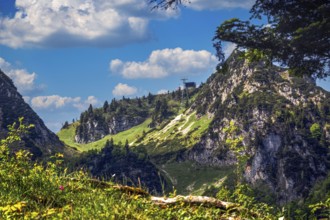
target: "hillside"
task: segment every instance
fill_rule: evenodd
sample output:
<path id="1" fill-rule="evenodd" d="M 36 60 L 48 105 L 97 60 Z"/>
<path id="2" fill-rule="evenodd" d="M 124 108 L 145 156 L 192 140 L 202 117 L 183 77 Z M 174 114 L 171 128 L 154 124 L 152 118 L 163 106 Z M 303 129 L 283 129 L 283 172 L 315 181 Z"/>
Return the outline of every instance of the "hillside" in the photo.
<path id="1" fill-rule="evenodd" d="M 91 149 L 101 149 L 104 142 L 111 139 L 118 143 L 124 143 L 127 139 L 131 149 L 147 152 L 151 160 L 166 177 L 168 182 L 177 187 L 179 193 L 207 194 L 212 195 L 224 187 L 232 188 L 235 181 L 236 166 L 240 167 L 240 174 L 245 182 L 249 184 L 259 195 L 260 200 L 269 199 L 278 204 L 287 204 L 307 198 L 315 185 L 325 179 L 329 172 L 330 108 L 330 93 L 316 86 L 311 80 L 289 76 L 286 70 L 275 66 L 269 65 L 262 61 L 251 62 L 244 57 L 244 53 L 235 51 L 222 67 L 208 79 L 206 83 L 192 93 L 188 105 L 180 104 L 179 91 L 160 96 L 153 96 L 153 101 L 149 105 L 143 104 L 146 114 L 143 122 L 139 124 L 132 124 L 124 131 L 106 134 L 97 141 L 86 144 L 80 144 L 75 141 L 78 126 L 87 126 L 78 122 L 61 131 L 59 135 L 60 139 L 69 145 L 83 151 Z M 166 103 L 172 103 L 164 117 L 159 117 L 160 108 L 155 106 L 158 99 L 160 104 L 165 99 Z M 131 104 L 139 101 L 137 99 L 130 99 Z M 146 103 L 147 97 L 139 99 Z M 94 113 L 102 109 L 93 109 Z M 126 99 L 118 102 L 127 102 Z M 321 200 L 328 194 L 324 194 Z"/>
<path id="2" fill-rule="evenodd" d="M 64 152 L 65 150 L 64 145 L 59 139 L 56 135 L 47 128 L 42 120 L 32 109 L 28 104 L 26 104 L 22 96 L 18 92 L 11 79 L 0 70 L 0 138 L 4 137 L 8 131 L 7 127 L 15 122 L 17 122 L 19 118 L 24 117 L 24 123 L 33 124 L 34 128 L 29 131 L 29 134 L 23 137 L 23 143 L 16 145 L 17 148 L 21 148 L 23 147 L 33 153 L 34 157 L 42 157 L 49 156 L 57 152 Z"/>

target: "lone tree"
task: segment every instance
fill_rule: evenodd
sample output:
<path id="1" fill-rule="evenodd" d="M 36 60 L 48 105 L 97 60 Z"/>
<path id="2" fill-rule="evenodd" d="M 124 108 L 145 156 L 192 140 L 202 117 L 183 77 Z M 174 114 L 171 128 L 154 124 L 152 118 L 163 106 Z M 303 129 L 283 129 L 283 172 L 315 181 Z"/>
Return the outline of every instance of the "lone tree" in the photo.
<path id="1" fill-rule="evenodd" d="M 314 78 L 324 78 L 330 75 L 330 2 L 327 0 L 280 0 L 276 1 L 270 0 L 257 0 L 250 12 L 252 15 L 249 21 L 242 21 L 235 18 L 226 21 L 218 27 L 214 41 L 215 46 L 221 59 L 223 59 L 221 41 L 229 41 L 234 43 L 241 48 L 254 50 L 267 57 L 272 61 L 278 62 L 284 66 L 289 67 L 290 72 L 299 76 L 306 75 Z M 251 23 L 251 19 L 261 19 L 267 17 L 268 24 L 255 25 Z"/>
<path id="2" fill-rule="evenodd" d="M 279 62 L 282 66 L 289 67 L 289 70 L 292 74 L 300 76 L 305 75 L 315 78 L 324 78 L 330 76 L 330 4 L 329 0 L 257 0 L 250 11 L 252 17 L 247 21 L 242 21 L 236 18 L 231 19 L 226 21 L 219 26 L 214 37 L 214 43 L 220 63 L 224 61 L 224 55 L 222 45 L 223 40 L 235 43 L 238 48 L 249 50 L 250 54 L 255 54 L 259 57 L 267 57 L 270 62 Z M 149 3 L 155 8 L 160 8 L 165 9 L 172 8 L 176 8 L 189 0 L 150 0 Z M 257 25 L 252 23 L 252 19 L 267 19 L 267 24 L 263 24 Z"/>

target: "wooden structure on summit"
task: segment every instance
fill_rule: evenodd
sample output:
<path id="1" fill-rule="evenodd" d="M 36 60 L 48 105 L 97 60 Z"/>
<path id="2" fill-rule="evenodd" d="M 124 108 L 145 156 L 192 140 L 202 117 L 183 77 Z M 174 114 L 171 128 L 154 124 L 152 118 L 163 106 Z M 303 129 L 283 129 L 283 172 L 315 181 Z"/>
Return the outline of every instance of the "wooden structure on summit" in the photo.
<path id="1" fill-rule="evenodd" d="M 184 84 L 185 88 L 196 88 L 196 83 L 194 82 L 187 82 Z"/>
<path id="2" fill-rule="evenodd" d="M 188 103 L 189 99 L 189 94 L 188 89 L 191 88 L 195 89 L 196 87 L 196 83 L 194 82 L 187 82 L 188 79 L 184 78 L 182 78 L 181 81 L 183 82 L 183 86 L 184 88 L 182 90 L 182 96 L 181 103 L 185 103 L 184 102 L 185 99 Z"/>

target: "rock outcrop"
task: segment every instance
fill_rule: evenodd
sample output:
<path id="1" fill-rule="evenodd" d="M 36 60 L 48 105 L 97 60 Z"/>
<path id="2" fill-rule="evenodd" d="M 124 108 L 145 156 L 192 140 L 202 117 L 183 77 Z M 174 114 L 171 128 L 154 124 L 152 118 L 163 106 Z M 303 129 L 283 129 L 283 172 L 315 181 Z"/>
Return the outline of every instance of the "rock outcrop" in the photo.
<path id="1" fill-rule="evenodd" d="M 245 180 L 256 186 L 261 184 L 267 186 L 277 197 L 277 201 L 284 203 L 306 196 L 316 181 L 325 177 L 329 170 L 330 110 L 330 93 L 301 78 L 290 77 L 286 70 L 273 66 L 267 65 L 263 62 L 251 63 L 241 57 L 237 50 L 228 60 L 222 69 L 209 78 L 208 82 L 202 87 L 195 103 L 191 108 L 198 111 L 200 115 L 206 114 L 213 114 L 214 118 L 207 132 L 198 144 L 186 153 L 186 159 L 192 160 L 202 164 L 217 166 L 227 165 L 236 163 L 235 156 L 226 143 L 228 135 L 224 130 L 228 127 L 231 121 L 237 126 L 236 138 L 243 137 L 243 144 L 245 148 L 245 153 L 250 156 L 245 165 L 244 175 Z M 320 129 L 313 130 L 313 126 Z"/>
<path id="2" fill-rule="evenodd" d="M 34 126 L 24 138 L 23 136 L 23 142 L 22 146 L 33 154 L 34 157 L 37 157 L 50 155 L 56 152 L 64 152 L 64 144 L 60 141 L 56 135 L 47 128 L 42 120 L 31 108 L 28 104 L 26 104 L 23 98 L 19 93 L 13 83 L 11 79 L 0 70 L 0 137 L 4 137 L 7 132 L 7 126 L 17 122 L 20 117 L 24 117 L 24 123 L 29 124 L 33 124 Z"/>
<path id="3" fill-rule="evenodd" d="M 116 114 L 109 118 L 108 120 L 103 117 L 87 116 L 87 118 L 82 120 L 85 121 L 79 125 L 76 131 L 75 140 L 78 143 L 87 143 L 96 141 L 103 138 L 105 136 L 111 134 L 116 134 L 122 131 L 127 130 L 143 122 L 147 117 L 142 117 L 138 115 L 136 116 L 132 116 Z"/>

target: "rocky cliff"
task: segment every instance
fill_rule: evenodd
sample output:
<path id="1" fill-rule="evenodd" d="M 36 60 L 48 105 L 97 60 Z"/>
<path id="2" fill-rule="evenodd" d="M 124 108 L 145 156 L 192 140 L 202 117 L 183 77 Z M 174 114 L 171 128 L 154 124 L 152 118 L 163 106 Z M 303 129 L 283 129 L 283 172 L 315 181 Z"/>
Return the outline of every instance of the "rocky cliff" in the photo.
<path id="1" fill-rule="evenodd" d="M 6 134 L 7 130 L 7 126 L 17 122 L 19 117 L 24 117 L 24 123 L 29 124 L 33 124 L 35 127 L 31 129 L 27 135 L 23 139 L 24 144 L 21 145 L 26 149 L 27 149 L 36 157 L 44 156 L 52 154 L 56 152 L 61 152 L 65 149 L 63 143 L 59 140 L 57 136 L 47 128 L 42 120 L 31 108 L 28 104 L 26 104 L 22 97 L 18 92 L 11 79 L 7 76 L 0 70 L 0 136 L 2 137 Z"/>
<path id="2" fill-rule="evenodd" d="M 268 187 L 277 197 L 277 201 L 284 203 L 306 196 L 316 181 L 325 177 L 329 170 L 330 122 L 330 93 L 316 86 L 312 81 L 301 78 L 290 77 L 286 70 L 264 63 L 266 62 L 250 63 L 244 59 L 241 52 L 236 51 L 227 61 L 221 70 L 211 76 L 207 82 L 201 89 L 192 109 L 197 111 L 199 115 L 209 114 L 214 117 L 208 131 L 194 147 L 186 152 L 186 159 L 213 166 L 221 166 L 236 163 L 236 158 L 226 142 L 228 135 L 225 131 L 230 125 L 230 121 L 238 128 L 234 135 L 236 139 L 243 138 L 242 143 L 245 148 L 245 153 L 248 157 L 243 173 L 245 180 L 255 186 L 263 185 Z"/>

